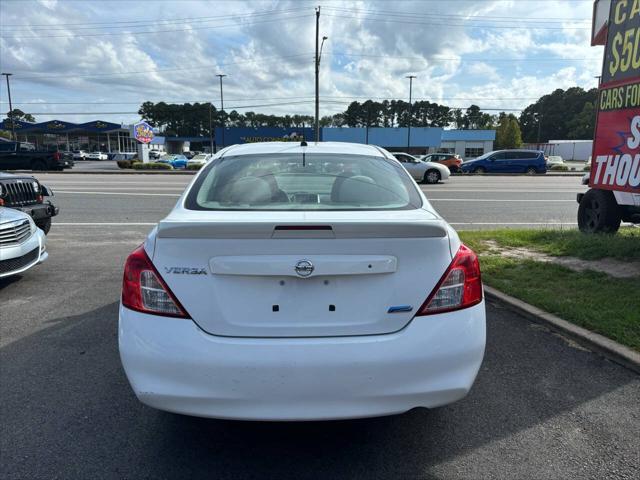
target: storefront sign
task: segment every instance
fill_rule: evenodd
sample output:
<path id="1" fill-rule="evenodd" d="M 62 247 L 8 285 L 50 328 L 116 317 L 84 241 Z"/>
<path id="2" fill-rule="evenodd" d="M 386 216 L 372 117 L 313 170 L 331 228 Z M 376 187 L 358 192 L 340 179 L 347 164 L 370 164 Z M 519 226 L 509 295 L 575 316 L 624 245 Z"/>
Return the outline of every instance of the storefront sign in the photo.
<path id="1" fill-rule="evenodd" d="M 137 141 L 141 143 L 146 144 L 150 143 L 154 137 L 153 129 L 148 123 L 144 122 L 139 122 L 133 126 L 133 133 L 134 137 Z"/>

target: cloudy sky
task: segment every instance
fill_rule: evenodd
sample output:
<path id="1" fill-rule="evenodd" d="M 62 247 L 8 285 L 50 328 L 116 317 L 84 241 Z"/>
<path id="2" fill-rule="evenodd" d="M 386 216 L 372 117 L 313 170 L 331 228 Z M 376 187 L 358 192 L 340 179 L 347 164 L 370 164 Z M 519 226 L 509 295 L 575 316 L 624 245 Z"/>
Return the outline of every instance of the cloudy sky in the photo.
<path id="1" fill-rule="evenodd" d="M 320 33 L 327 37 L 321 63 L 321 115 L 341 112 L 351 100 L 408 98 L 408 74 L 416 75 L 412 96 L 462 108 L 474 103 L 485 109 L 521 109 L 552 89 L 576 86 L 592 88 L 601 69 L 602 48 L 589 46 L 592 1 L 588 0 L 532 0 L 310 1 L 116 0 L 3 0 L 0 4 L 0 71 L 11 72 L 13 106 L 35 114 L 38 120 L 58 118 L 70 121 L 108 120 L 127 123 L 137 119 L 136 111 L 142 101 L 212 101 L 219 107 L 220 95 L 217 73 L 224 73 L 224 108 L 267 113 L 313 114 L 315 7 L 321 5 Z M 0 111 L 8 111 L 6 85 L 0 83 Z"/>

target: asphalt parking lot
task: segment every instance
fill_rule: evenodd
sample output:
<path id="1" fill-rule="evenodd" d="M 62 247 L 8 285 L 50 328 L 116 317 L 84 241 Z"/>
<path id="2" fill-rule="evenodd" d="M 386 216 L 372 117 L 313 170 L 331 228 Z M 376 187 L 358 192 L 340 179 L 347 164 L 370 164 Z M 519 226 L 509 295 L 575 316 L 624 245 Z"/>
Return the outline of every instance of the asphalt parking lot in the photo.
<path id="1" fill-rule="evenodd" d="M 640 377 L 495 304 L 488 304 L 488 345 L 484 363 L 471 395 L 456 404 L 430 411 L 416 410 L 400 416 L 363 420 L 320 423 L 263 423 L 205 420 L 162 413 L 141 405 L 131 392 L 119 362 L 117 347 L 117 309 L 124 258 L 143 240 L 151 225 L 166 214 L 191 176 L 40 175 L 56 192 L 56 200 L 62 210 L 49 235 L 50 260 L 25 274 L 0 281 L 0 478 L 326 478 L 638 478 L 640 471 Z M 509 184 L 502 178 L 471 177 L 425 188 L 440 212 L 459 228 L 486 228 L 496 225 L 572 225 L 575 220 L 575 191 L 579 191 L 579 177 L 521 177 Z"/>

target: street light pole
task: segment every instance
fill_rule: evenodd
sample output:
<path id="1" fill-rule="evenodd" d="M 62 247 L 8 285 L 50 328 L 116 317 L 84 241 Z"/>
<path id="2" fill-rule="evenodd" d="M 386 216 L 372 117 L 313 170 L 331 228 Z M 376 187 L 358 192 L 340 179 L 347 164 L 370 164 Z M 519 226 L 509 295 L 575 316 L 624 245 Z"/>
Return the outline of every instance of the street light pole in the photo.
<path id="1" fill-rule="evenodd" d="M 408 78 L 410 82 L 409 97 L 409 110 L 408 125 L 407 148 L 409 151 L 410 145 L 411 126 L 412 110 L 412 80 L 417 77 L 414 75 L 409 75 L 405 77 Z"/>
<path id="2" fill-rule="evenodd" d="M 222 143 L 222 147 L 226 146 L 224 137 L 225 133 L 225 116 L 224 112 L 223 91 L 223 86 L 222 79 L 227 75 L 223 74 L 219 74 L 215 75 L 218 76 L 220 80 L 220 90 L 221 106 L 222 128 L 222 138 L 221 136 Z"/>
<path id="3" fill-rule="evenodd" d="M 8 117 L 10 121 L 11 125 L 12 138 L 15 142 L 16 141 L 14 124 L 14 121 L 11 115 L 12 111 L 13 111 L 12 104 L 9 77 L 13 74 L 9 73 L 1 73 L 2 76 L 3 74 L 6 78 L 8 96 L 9 106 L 9 113 Z"/>
<path id="4" fill-rule="evenodd" d="M 319 67 L 320 63 L 319 56 L 319 28 L 320 6 L 318 6 L 315 11 L 316 13 L 316 24 L 315 47 L 315 120 L 314 127 L 315 141 L 318 142 L 319 140 Z"/>

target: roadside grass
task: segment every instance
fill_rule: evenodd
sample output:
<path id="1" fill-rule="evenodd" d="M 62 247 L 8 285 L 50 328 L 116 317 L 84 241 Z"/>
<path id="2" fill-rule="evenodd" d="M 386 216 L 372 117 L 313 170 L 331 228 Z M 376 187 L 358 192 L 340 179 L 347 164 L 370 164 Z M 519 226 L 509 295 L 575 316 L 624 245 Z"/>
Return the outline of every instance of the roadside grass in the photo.
<path id="1" fill-rule="evenodd" d="M 523 247 L 542 252 L 554 256 L 570 256 L 588 260 L 594 260 L 606 257 L 631 260 L 640 259 L 640 229 L 633 227 L 621 228 L 617 234 L 586 235 L 577 230 L 529 229 L 505 229 L 485 231 L 465 231 L 460 233 L 465 243 L 479 253 L 486 251 L 489 247 L 483 241 L 492 240 L 505 247 Z"/>
<path id="2" fill-rule="evenodd" d="M 488 252 L 488 247 L 482 241 L 493 240 L 502 246 L 524 247 L 555 255 L 568 255 L 585 259 L 598 259 L 608 257 L 637 260 L 640 256 L 640 231 L 626 228 L 619 236 L 586 236 L 578 232 L 554 230 L 501 230 L 477 232 L 464 231 L 459 233 L 464 242 L 479 253 L 484 282 L 488 285 L 576 324 L 640 351 L 640 277 L 620 279 L 611 277 L 603 273 L 592 271 L 577 272 L 558 265 L 526 259 L 507 258 Z"/>

